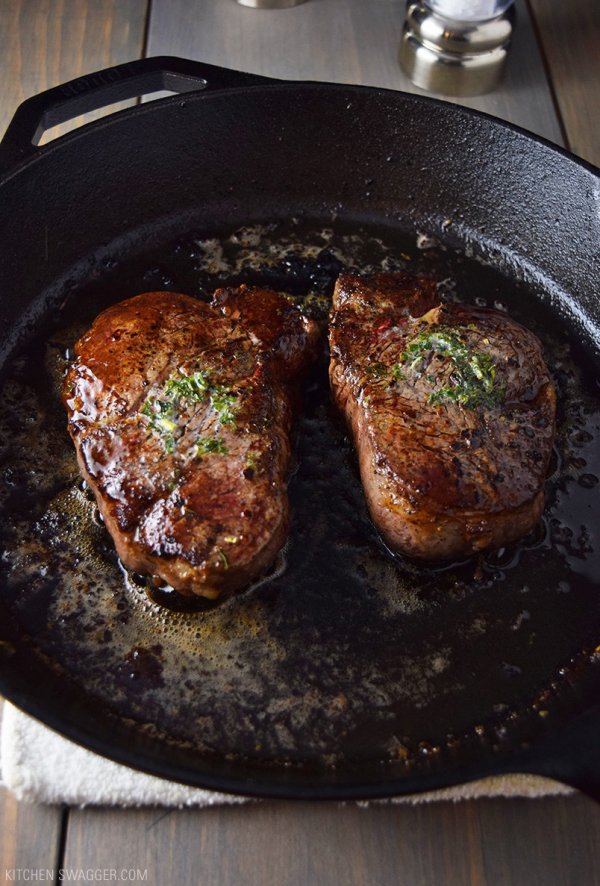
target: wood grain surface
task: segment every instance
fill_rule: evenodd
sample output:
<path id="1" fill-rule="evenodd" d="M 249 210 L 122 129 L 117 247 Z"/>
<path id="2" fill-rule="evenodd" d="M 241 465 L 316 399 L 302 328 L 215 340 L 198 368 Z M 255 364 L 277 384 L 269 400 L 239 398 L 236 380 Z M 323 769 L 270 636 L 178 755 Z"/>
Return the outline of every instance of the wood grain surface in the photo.
<path id="1" fill-rule="evenodd" d="M 570 150 L 592 163 L 600 167 L 600 2 L 596 0 L 529 0 L 532 9 L 560 114 L 562 118 Z"/>
<path id="2" fill-rule="evenodd" d="M 404 0 L 315 0 L 293 8 L 281 10 L 256 10 L 241 6 L 231 0 L 196 0 L 191 16 L 189 0 L 152 0 L 147 50 L 150 55 L 177 54 L 218 65 L 284 79 L 356 83 L 425 94 L 410 82 L 398 66 L 398 54 L 405 4 Z M 504 79 L 500 87 L 493 94 L 460 100 L 461 104 L 501 117 L 560 144 L 562 136 L 525 0 L 517 0 L 518 21 Z"/>
<path id="3" fill-rule="evenodd" d="M 18 802 L 5 787 L 0 786 L 0 883 L 9 882 L 6 872 L 16 868 L 41 869 L 54 870 L 57 863 L 63 814 L 61 808 L 35 806 Z M 0 700 L 0 726 L 2 719 L 2 704 Z"/>
<path id="4" fill-rule="evenodd" d="M 537 801 L 493 799 L 470 802 L 425 804 L 413 807 L 377 803 L 361 809 L 354 804 L 267 802 L 244 806 L 166 812 L 162 810 L 129 811 L 91 810 L 71 811 L 65 867 L 111 867 L 111 859 L 124 869 L 148 869 L 148 884 L 181 883 L 209 886 L 403 886 L 468 886 L 593 886 L 600 861 L 600 809 L 582 796 Z"/>
<path id="5" fill-rule="evenodd" d="M 600 883 L 600 808 L 582 796 L 539 800 L 489 800 L 410 807 L 374 804 L 368 807 L 261 802 L 250 806 L 177 811 L 85 809 L 69 811 L 68 823 L 60 809 L 19 804 L 0 787 L 0 884 L 12 868 L 54 869 L 61 865 L 71 870 L 103 868 L 147 871 L 146 884 L 198 883 L 207 886 L 328 886 L 332 884 L 480 886 L 589 886 Z M 281 78 L 334 80 L 416 91 L 399 70 L 396 58 L 405 0 L 314 0 L 290 10 L 260 11 L 242 8 L 231 0 L 152 0 L 146 54 L 174 54 Z M 497 93 L 462 102 L 517 123 L 558 143 L 564 130 L 571 149 L 600 165 L 599 105 L 600 45 L 599 6 L 592 0 L 529 0 L 535 27 L 525 0 L 518 0 L 518 23 L 505 80 Z M 143 54 L 148 0 L 0 0 L 0 134 L 20 101 L 49 86 Z"/>
<path id="6" fill-rule="evenodd" d="M 23 100 L 48 88 L 88 73 L 142 56 L 148 0 L 0 0 L 0 134 L 4 132 L 16 108 Z M 102 116 L 103 111 L 87 115 L 53 130 L 52 136 L 63 134 L 76 126 Z"/>
<path id="7" fill-rule="evenodd" d="M 12 869 L 34 869 L 55 872 L 58 862 L 62 816 L 61 810 L 55 807 L 47 807 L 35 806 L 17 802 L 5 789 L 0 787 L 0 883 L 9 882 L 11 878 L 6 874 Z"/>

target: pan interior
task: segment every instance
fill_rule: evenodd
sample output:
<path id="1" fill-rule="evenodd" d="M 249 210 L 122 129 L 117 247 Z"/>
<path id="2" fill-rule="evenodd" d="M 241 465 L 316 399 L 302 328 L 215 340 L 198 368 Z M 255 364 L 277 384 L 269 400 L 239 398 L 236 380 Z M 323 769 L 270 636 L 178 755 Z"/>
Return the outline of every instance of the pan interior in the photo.
<path id="1" fill-rule="evenodd" d="M 495 747 L 537 734 L 577 705 L 564 691 L 573 668 L 600 642 L 600 543 L 597 537 L 600 411 L 598 372 L 564 318 L 557 315 L 542 291 L 422 234 L 302 222 L 255 224 L 232 232 L 192 231 L 156 248 L 102 255 L 30 342 L 11 362 L 0 397 L 2 577 L 0 595 L 17 635 L 32 656 L 62 676 L 66 691 L 83 692 L 102 710 L 202 754 L 259 765 L 331 767 L 377 761 L 410 764 L 474 739 Z M 559 395 L 558 434 L 546 491 L 547 506 L 541 524 L 519 543 L 471 561 L 422 567 L 387 551 L 368 516 L 351 442 L 329 403 L 326 353 L 307 380 L 296 430 L 296 461 L 289 488 L 293 520 L 289 540 L 270 573 L 246 592 L 210 611 L 165 608 L 147 597 L 144 579 L 124 571 L 78 472 L 59 392 L 74 342 L 103 307 L 145 290 L 172 289 L 207 299 L 217 285 L 241 282 L 268 284 L 288 291 L 324 322 L 336 274 L 348 266 L 364 271 L 409 269 L 435 276 L 442 299 L 475 302 L 506 310 L 540 337 Z"/>

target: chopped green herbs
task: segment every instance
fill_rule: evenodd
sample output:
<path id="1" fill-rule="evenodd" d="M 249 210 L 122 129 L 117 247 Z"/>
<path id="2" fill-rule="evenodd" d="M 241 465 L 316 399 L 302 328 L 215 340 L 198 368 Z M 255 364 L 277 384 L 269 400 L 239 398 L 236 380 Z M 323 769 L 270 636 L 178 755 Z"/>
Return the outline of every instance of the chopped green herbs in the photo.
<path id="1" fill-rule="evenodd" d="M 168 401 L 156 399 L 148 399 L 144 404 L 141 410 L 141 414 L 149 418 L 149 426 L 153 432 L 157 434 L 161 437 L 165 451 L 169 453 L 173 452 L 175 448 L 175 440 L 174 433 L 177 427 L 174 417 L 174 405 Z"/>
<path id="2" fill-rule="evenodd" d="M 166 434 L 173 434 L 177 427 L 176 423 L 169 418 L 165 417 L 157 417 L 154 422 L 157 429 L 162 432 Z"/>
<path id="3" fill-rule="evenodd" d="M 385 377 L 387 373 L 387 366 L 383 363 L 375 363 L 368 367 L 366 371 L 372 378 L 377 379 L 381 379 Z"/>
<path id="4" fill-rule="evenodd" d="M 200 437 L 195 445 L 195 457 L 201 457 L 210 453 L 227 454 L 228 451 L 222 439 L 215 437 Z"/>
<path id="5" fill-rule="evenodd" d="M 235 419 L 233 408 L 236 401 L 236 395 L 232 393 L 222 386 L 214 386 L 210 391 L 211 404 L 217 413 L 221 424 L 233 424 Z"/>
<path id="6" fill-rule="evenodd" d="M 235 406 L 238 396 L 224 386 L 211 383 L 207 372 L 199 370 L 189 375 L 179 370 L 179 374 L 172 375 L 166 382 L 160 395 L 146 400 L 140 412 L 149 419 L 149 426 L 153 432 L 160 436 L 166 452 L 170 453 L 175 451 L 177 439 L 184 432 L 177 421 L 186 406 L 208 400 L 217 415 L 220 426 L 235 424 Z M 201 456 L 210 452 L 227 452 L 222 440 L 216 437 L 208 441 L 203 438 L 196 444 L 196 455 Z"/>
<path id="7" fill-rule="evenodd" d="M 400 362 L 408 365 L 413 369 L 417 367 L 420 362 L 428 363 L 434 353 L 441 354 L 449 357 L 453 360 L 464 360 L 468 358 L 468 348 L 454 330 L 449 330 L 441 326 L 433 326 L 419 333 L 416 337 L 408 346 L 406 350 L 400 357 Z"/>
<path id="8" fill-rule="evenodd" d="M 189 376 L 181 374 L 179 377 L 172 377 L 166 382 L 164 390 L 167 397 L 177 400 L 186 400 L 190 402 L 199 402 L 206 399 L 209 388 L 209 383 L 207 374 L 203 371 L 198 371 Z"/>
<path id="9" fill-rule="evenodd" d="M 227 556 L 224 551 L 220 548 L 217 548 L 217 552 L 219 557 L 222 562 L 225 569 L 229 569 L 230 565 L 229 560 Z"/>
<path id="10" fill-rule="evenodd" d="M 399 362 L 392 368 L 392 375 L 395 380 L 403 379 L 405 370 L 414 370 L 424 375 L 430 383 L 435 383 L 435 376 L 426 371 L 435 357 L 439 356 L 450 362 L 451 370 L 448 379 L 450 383 L 429 394 L 428 402 L 433 405 L 440 405 L 445 402 L 454 402 L 471 409 L 479 407 L 495 407 L 502 401 L 504 394 L 504 387 L 496 381 L 496 365 L 491 357 L 486 353 L 471 350 L 456 331 L 440 325 L 431 327 L 421 332 L 414 338 L 401 355 Z"/>

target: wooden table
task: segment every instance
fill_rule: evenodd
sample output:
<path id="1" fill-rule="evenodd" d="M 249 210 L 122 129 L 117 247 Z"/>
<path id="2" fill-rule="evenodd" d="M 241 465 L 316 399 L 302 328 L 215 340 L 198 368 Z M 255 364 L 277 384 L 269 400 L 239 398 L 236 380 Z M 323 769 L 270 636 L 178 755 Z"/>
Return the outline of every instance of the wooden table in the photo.
<path id="1" fill-rule="evenodd" d="M 600 808 L 581 795 L 545 800 L 486 800 L 407 807 L 265 802 L 240 809 L 224 807 L 194 811 L 79 809 L 27 806 L 0 789 L 0 882 L 9 881 L 11 869 L 141 869 L 150 884 L 195 883 L 218 886 L 260 884 L 332 886 L 358 884 L 469 884 L 553 886 L 600 884 Z M 0 133 L 4 130 L 17 104 L 31 94 L 91 71 L 144 55 L 173 54 L 273 76 L 353 82 L 416 91 L 398 69 L 397 55 L 404 0 L 313 0 L 292 10 L 260 11 L 241 8 L 231 0 L 2 0 L 0 7 Z M 600 6 L 595 0 L 522 0 L 508 69 L 502 87 L 492 94 L 465 103 L 522 125 L 600 165 Z"/>

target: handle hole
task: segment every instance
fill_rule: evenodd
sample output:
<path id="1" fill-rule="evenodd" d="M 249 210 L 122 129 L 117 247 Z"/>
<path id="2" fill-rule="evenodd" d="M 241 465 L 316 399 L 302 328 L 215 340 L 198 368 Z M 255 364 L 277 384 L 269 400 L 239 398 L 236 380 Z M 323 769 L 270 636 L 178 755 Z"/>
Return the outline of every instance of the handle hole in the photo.
<path id="1" fill-rule="evenodd" d="M 84 125 L 141 103 L 145 103 L 158 100 L 175 95 L 181 94 L 181 90 L 167 90 L 162 89 L 146 94 L 139 98 L 122 100 L 78 116 L 65 122 L 54 125 L 47 128 L 42 124 L 32 142 L 36 146 L 43 146 L 68 133 Z M 194 89 L 200 89 L 206 86 L 206 82 L 195 80 Z"/>

